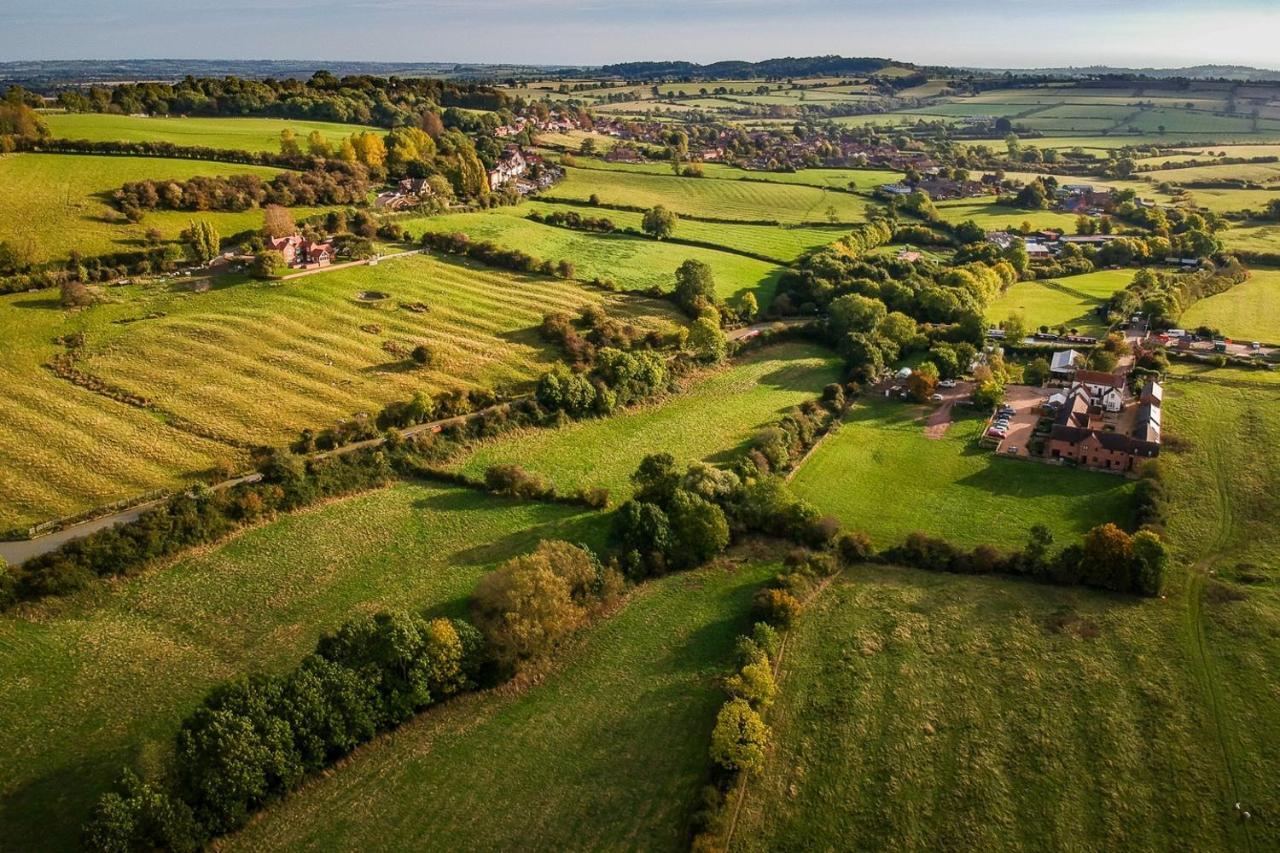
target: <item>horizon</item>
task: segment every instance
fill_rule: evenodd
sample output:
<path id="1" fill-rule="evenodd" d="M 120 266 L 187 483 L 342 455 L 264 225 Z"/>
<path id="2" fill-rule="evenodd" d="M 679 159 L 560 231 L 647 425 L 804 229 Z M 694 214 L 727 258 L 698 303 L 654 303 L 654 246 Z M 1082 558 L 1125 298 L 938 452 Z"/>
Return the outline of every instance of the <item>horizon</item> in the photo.
<path id="1" fill-rule="evenodd" d="M 11 0 L 0 13 L 0 52 L 8 61 L 123 61 L 127 60 L 218 61 L 249 60 L 593 66 L 640 61 L 752 61 L 783 56 L 879 56 L 926 66 L 1007 69 L 1115 67 L 1163 69 L 1203 65 L 1236 65 L 1279 71 L 1269 35 L 1280 30 L 1280 9 L 1262 0 L 1227 0 L 1211 10 L 1188 0 L 1081 1 L 1069 13 L 1018 0 L 981 6 L 948 0 L 903 0 L 890 11 L 868 0 L 800 0 L 783 10 L 759 0 L 703 0 L 583 5 L 563 0 L 535 0 L 513 9 L 498 0 L 436 0 L 424 4 L 403 0 L 367 0 L 353 4 L 276 0 L 212 10 L 191 0 Z M 192 55 L 174 59 L 173 44 L 191 41 L 193 32 L 204 33 Z M 1154 26 L 1164 35 L 1157 41 L 1149 37 Z"/>

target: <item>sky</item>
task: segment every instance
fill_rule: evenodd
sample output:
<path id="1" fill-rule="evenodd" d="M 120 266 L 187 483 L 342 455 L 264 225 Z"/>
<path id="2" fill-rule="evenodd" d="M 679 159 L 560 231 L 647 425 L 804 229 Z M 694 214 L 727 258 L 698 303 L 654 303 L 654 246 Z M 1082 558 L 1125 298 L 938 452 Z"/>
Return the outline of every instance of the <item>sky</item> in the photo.
<path id="1" fill-rule="evenodd" d="M 1074 0 L 1064 3 L 1041 0 L 0 0 L 0 60 L 166 58 L 237 59 L 307 59 L 582 64 L 683 59 L 701 62 L 831 54 L 884 57 L 925 64 L 1018 67 L 1107 65 L 1173 67 L 1208 63 L 1280 68 L 1275 42 L 1280 34 L 1280 0 Z"/>

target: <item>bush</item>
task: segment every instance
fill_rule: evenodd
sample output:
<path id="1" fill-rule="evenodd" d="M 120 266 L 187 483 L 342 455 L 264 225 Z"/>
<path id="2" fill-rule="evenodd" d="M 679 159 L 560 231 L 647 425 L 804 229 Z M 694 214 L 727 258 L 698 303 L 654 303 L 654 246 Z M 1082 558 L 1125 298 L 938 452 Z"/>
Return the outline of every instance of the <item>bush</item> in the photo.
<path id="1" fill-rule="evenodd" d="M 492 493 L 526 499 L 547 499 L 554 498 L 556 493 L 554 488 L 544 477 L 530 472 L 515 464 L 494 464 L 485 471 L 485 485 Z"/>
<path id="2" fill-rule="evenodd" d="M 761 658 L 744 664 L 738 672 L 727 680 L 726 689 L 731 697 L 746 700 L 755 710 L 764 711 L 773 701 L 778 691 L 769 660 L 762 654 Z"/>
<path id="3" fill-rule="evenodd" d="M 713 732 L 710 754 L 713 761 L 720 767 L 731 772 L 753 773 L 762 769 L 764 761 L 764 750 L 768 740 L 768 728 L 755 710 L 742 698 L 733 698 L 720 709 Z"/>
<path id="4" fill-rule="evenodd" d="M 189 807 L 165 790 L 143 782 L 131 772 L 126 771 L 116 790 L 101 797 L 82 831 L 81 840 L 84 848 L 99 853 L 119 853 L 123 851 L 166 850 L 175 853 L 188 853 L 203 846 L 203 836 Z"/>
<path id="5" fill-rule="evenodd" d="M 847 564 L 866 562 L 874 556 L 874 548 L 868 535 L 862 532 L 858 531 L 842 534 L 836 541 L 836 548 L 841 560 Z"/>
<path id="6" fill-rule="evenodd" d="M 766 588 L 758 591 L 754 598 L 754 605 L 756 614 L 769 623 L 780 628 L 789 628 L 798 617 L 802 609 L 801 603 L 791 593 L 781 589 Z"/>
<path id="7" fill-rule="evenodd" d="M 753 625 L 751 639 L 767 656 L 771 660 L 776 660 L 781 648 L 781 639 L 778 633 L 770 624 L 763 622 L 758 622 Z"/>

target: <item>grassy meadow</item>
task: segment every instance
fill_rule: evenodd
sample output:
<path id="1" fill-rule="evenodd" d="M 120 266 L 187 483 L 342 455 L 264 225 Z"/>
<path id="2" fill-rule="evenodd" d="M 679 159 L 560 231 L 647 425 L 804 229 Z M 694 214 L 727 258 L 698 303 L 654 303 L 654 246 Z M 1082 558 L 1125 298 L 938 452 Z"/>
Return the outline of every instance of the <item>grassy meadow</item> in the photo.
<path id="1" fill-rule="evenodd" d="M 773 220 L 786 224 L 827 222 L 829 208 L 834 208 L 837 221 L 847 223 L 862 221 L 870 200 L 863 196 L 808 186 L 749 181 L 709 179 L 570 168 L 564 181 L 556 186 L 550 194 L 557 198 L 584 201 L 597 194 L 601 203 L 648 208 L 661 204 L 678 214 L 743 221 Z"/>
<path id="2" fill-rule="evenodd" d="M 8 242 L 34 263 L 65 259 L 73 249 L 86 256 L 143 249 L 147 231 L 157 228 L 165 239 L 174 240 L 194 217 L 211 221 L 223 236 L 262 227 L 262 211 L 224 212 L 202 212 L 152 211 L 136 224 L 128 222 L 108 201 L 110 193 L 126 182 L 144 180 L 183 180 L 196 176 L 255 174 L 267 179 L 281 170 L 247 165 L 158 158 L 23 153 L 0 156 L 0 240 Z M 299 219 L 323 209 L 298 207 L 292 210 Z"/>
<path id="3" fill-rule="evenodd" d="M 1076 219 L 1074 215 L 1051 210 L 1027 210 L 998 204 L 995 196 L 982 198 L 946 200 L 936 203 L 936 208 L 942 220 L 954 224 L 972 220 L 985 230 L 994 231 L 1020 227 L 1028 222 L 1033 230 L 1059 228 L 1069 234 L 1074 233 Z"/>
<path id="4" fill-rule="evenodd" d="M 987 319 L 993 323 L 1002 322 L 1015 313 L 1021 313 L 1032 328 L 1046 325 L 1055 328 L 1060 325 L 1078 329 L 1084 334 L 1100 334 L 1107 329 L 1106 319 L 1096 311 L 1116 292 L 1127 286 L 1133 278 L 1132 270 L 1105 270 L 1086 274 L 1055 279 L 1016 282 L 987 308 Z"/>
<path id="5" fill-rule="evenodd" d="M 423 231 L 446 233 L 462 232 L 477 240 L 489 240 L 507 248 L 518 249 L 540 258 L 555 261 L 566 259 L 575 263 L 575 277 L 583 280 L 612 279 L 623 290 L 673 289 L 675 271 L 685 260 L 701 260 L 713 269 L 719 296 L 727 300 L 751 291 L 763 307 L 770 303 L 783 270 L 777 264 L 718 250 L 620 234 L 597 234 L 538 223 L 526 218 L 529 208 L 522 207 L 500 208 L 480 213 L 464 213 L 403 220 L 399 223 L 414 234 Z M 583 209 L 584 215 L 604 215 L 612 217 L 613 211 L 602 212 Z M 784 233 L 781 229 L 770 229 L 760 226 L 736 226 L 740 229 L 750 227 Z M 686 233 L 682 225 L 677 225 L 677 235 Z"/>
<path id="6" fill-rule="evenodd" d="M 182 717 L 218 682 L 253 671 L 284 671 L 310 650 L 319 634 L 333 629 L 355 613 L 388 608 L 429 608 L 433 614 L 462 615 L 475 582 L 498 562 L 531 549 L 544 537 L 601 544 L 601 519 L 567 507 L 499 499 L 451 487 L 408 483 L 297 513 L 128 580 L 96 586 L 74 599 L 33 606 L 0 616 L 0 849 L 75 850 L 78 828 L 96 799 L 128 764 L 157 772 Z"/>
<path id="7" fill-rule="evenodd" d="M 11 379 L 0 387 L 0 459 L 0 526 L 41 521 L 186 480 L 221 459 L 241 460 L 240 443 L 284 444 L 306 427 L 318 428 L 423 390 L 526 384 L 558 357 L 536 331 L 544 313 L 603 303 L 614 316 L 651 328 L 681 321 L 668 304 L 585 288 L 570 282 L 513 274 L 425 256 L 415 256 L 278 283 L 228 280 L 206 292 L 195 292 L 183 281 L 106 289 L 103 303 L 81 311 L 63 311 L 52 293 L 0 297 L 0 327 L 9 332 L 0 370 Z M 154 411 L 138 410 L 56 379 L 44 366 L 61 349 L 53 339 L 72 333 L 85 334 L 80 369 L 151 401 Z M 421 342 L 430 345 L 437 359 L 431 368 L 413 367 L 404 354 Z M 358 295 L 371 290 L 389 295 L 379 302 L 363 302 Z M 194 424 L 200 435 L 224 439 L 217 443 L 174 427 Z M 401 307 L 422 303 L 428 309 L 420 313 Z"/>
<path id="8" fill-rule="evenodd" d="M 1204 325 L 1220 329 L 1226 334 L 1236 339 L 1255 340 L 1271 343 L 1280 343 L 1280 271 L 1272 269 L 1254 269 L 1248 281 L 1227 291 L 1196 302 L 1179 318 L 1182 325 L 1192 328 Z"/>
<path id="9" fill-rule="evenodd" d="M 337 772 L 316 779 L 224 843 L 227 850 L 358 849 L 436 849 L 461 846 L 469 849 L 592 850 L 639 849 L 670 852 L 687 849 L 687 827 L 710 769 L 706 746 L 723 695 L 718 681 L 731 655 L 735 636 L 750 628 L 750 596 L 778 566 L 749 560 L 739 565 L 722 562 L 688 573 L 664 577 L 638 588 L 617 614 L 587 632 L 558 658 L 552 670 L 525 688 L 497 690 L 461 698 L 425 714 L 402 729 L 360 750 Z"/>
<path id="10" fill-rule="evenodd" d="M 879 547 L 897 543 L 914 530 L 944 536 L 964 546 L 985 543 L 1007 548 L 1021 546 L 1031 525 L 1043 522 L 1062 540 L 1076 537 L 1104 521 L 1128 522 L 1132 483 L 1116 476 L 1000 458 L 976 443 L 986 421 L 960 408 L 953 409 L 956 419 L 938 441 L 924 435 L 924 419 L 933 409 L 871 396 L 856 403 L 841 429 L 812 452 L 792 481 L 794 491 L 824 512 L 835 516 L 851 529 L 865 531 Z"/>
<path id="11" fill-rule="evenodd" d="M 461 471 L 479 477 L 492 464 L 518 464 L 548 477 L 563 492 L 582 487 L 608 487 L 615 503 L 626 499 L 630 492 L 629 477 L 645 455 L 666 451 L 680 461 L 720 460 L 739 449 L 759 428 L 777 420 L 788 409 L 819 396 L 823 385 L 840 380 L 840 362 L 830 351 L 810 344 L 780 344 L 748 355 L 732 364 L 695 380 L 682 394 L 605 419 L 575 422 L 557 430 L 535 430 L 486 441 L 460 463 Z"/>
<path id="12" fill-rule="evenodd" d="M 279 152 L 281 132 L 287 129 L 293 130 L 305 148 L 307 136 L 317 131 L 330 142 L 336 142 L 352 134 L 368 130 L 381 131 L 371 127 L 330 122 L 267 118 L 225 117 L 157 117 L 88 113 L 47 113 L 42 116 L 53 137 L 73 140 L 137 142 L 165 142 L 177 145 L 257 152 Z"/>

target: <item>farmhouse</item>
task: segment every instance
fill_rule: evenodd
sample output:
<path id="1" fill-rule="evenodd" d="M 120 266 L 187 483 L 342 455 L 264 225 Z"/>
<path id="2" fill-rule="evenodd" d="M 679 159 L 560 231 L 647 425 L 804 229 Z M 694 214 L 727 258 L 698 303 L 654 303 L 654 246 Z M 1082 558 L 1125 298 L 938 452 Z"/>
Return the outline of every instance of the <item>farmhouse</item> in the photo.
<path id="1" fill-rule="evenodd" d="M 491 189 L 497 189 L 523 176 L 528 168 L 528 164 L 519 147 L 513 145 L 505 148 L 488 176 Z"/>
<path id="2" fill-rule="evenodd" d="M 292 268 L 313 269 L 330 265 L 334 257 L 334 251 L 331 243 L 315 241 L 294 234 L 283 237 L 268 238 L 266 248 L 280 253 L 284 258 L 287 265 Z"/>
<path id="3" fill-rule="evenodd" d="M 1067 395 L 1055 395 L 1054 403 L 1061 401 L 1045 447 L 1045 455 L 1050 459 L 1072 461 L 1082 466 L 1124 473 L 1131 472 L 1139 462 L 1158 456 L 1161 442 L 1161 404 L 1162 390 L 1157 382 L 1146 388 L 1138 401 L 1126 401 L 1122 377 L 1089 371 L 1077 371 L 1075 384 Z M 1103 377 L 1119 380 L 1117 385 Z"/>

